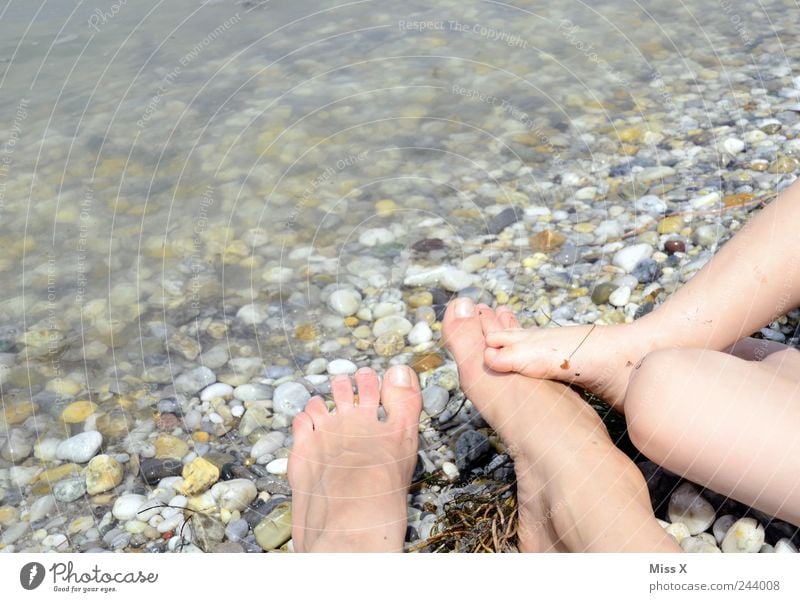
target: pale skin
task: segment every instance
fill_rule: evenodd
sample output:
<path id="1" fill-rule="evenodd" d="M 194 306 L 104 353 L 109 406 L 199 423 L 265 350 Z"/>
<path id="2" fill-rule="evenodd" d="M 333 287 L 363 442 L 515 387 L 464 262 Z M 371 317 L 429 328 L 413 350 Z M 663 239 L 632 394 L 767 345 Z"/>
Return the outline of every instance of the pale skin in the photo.
<path id="1" fill-rule="evenodd" d="M 745 225 L 694 277 L 652 313 L 631 324 L 609 326 L 530 329 L 511 328 L 486 334 L 485 365 L 498 372 L 517 372 L 528 376 L 573 382 L 592 390 L 625 415 L 632 441 L 646 455 L 659 464 L 698 483 L 792 523 L 800 525 L 800 439 L 796 434 L 800 425 L 800 351 L 775 342 L 744 337 L 800 305 L 800 248 L 797 244 L 797 225 L 800 221 L 800 182 L 795 183 Z M 496 311 L 501 318 L 514 314 L 504 306 Z"/>
<path id="2" fill-rule="evenodd" d="M 597 414 L 564 384 L 513 374 L 499 374 L 484 367 L 485 334 L 518 325 L 513 315 L 498 316 L 489 308 L 476 306 L 468 299 L 458 299 L 448 307 L 444 322 L 444 340 L 456 361 L 464 390 L 486 420 L 500 433 L 515 461 L 519 507 L 519 546 L 522 551 L 680 551 L 679 547 L 660 527 L 653 516 L 646 484 L 636 466 L 614 446 Z M 356 407 L 350 377 L 340 376 L 331 383 L 337 412 L 331 415 L 321 398 L 314 398 L 293 423 L 295 441 L 290 458 L 289 476 L 293 491 L 293 540 L 296 551 L 402 551 L 405 533 L 407 492 L 416 459 L 418 421 L 421 403 L 417 376 L 407 366 L 390 367 L 380 387 L 374 370 L 360 369 L 355 376 L 359 399 Z M 378 421 L 378 403 L 386 409 L 387 421 Z"/>

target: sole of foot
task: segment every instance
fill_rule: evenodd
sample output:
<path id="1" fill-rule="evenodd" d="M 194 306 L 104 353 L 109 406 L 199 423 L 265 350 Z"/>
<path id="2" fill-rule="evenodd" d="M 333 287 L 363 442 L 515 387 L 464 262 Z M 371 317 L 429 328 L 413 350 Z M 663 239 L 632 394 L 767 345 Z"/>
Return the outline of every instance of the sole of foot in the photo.
<path id="1" fill-rule="evenodd" d="M 331 382 L 335 412 L 331 413 L 321 397 L 313 397 L 293 422 L 294 442 L 289 460 L 289 479 L 292 490 L 293 543 L 296 551 L 357 552 L 402 551 L 406 532 L 407 494 L 417 457 L 419 416 L 421 409 L 420 387 L 415 372 L 409 366 L 393 366 L 388 370 L 382 384 L 374 370 L 363 368 L 355 373 L 356 395 L 349 375 L 338 376 Z M 383 407 L 386 419 L 379 420 L 379 406 Z"/>
<path id="2" fill-rule="evenodd" d="M 445 344 L 457 363 L 462 389 L 487 421 L 502 437 L 515 461 L 519 510 L 519 542 L 521 551 L 621 551 L 674 549 L 674 545 L 654 520 L 644 478 L 634 464 L 613 445 L 599 416 L 573 391 L 561 383 L 494 371 L 484 363 L 487 335 L 514 325 L 514 316 L 497 314 L 485 306 L 476 307 L 469 299 L 458 299 L 447 308 L 443 326 Z M 619 526 L 629 527 L 635 525 L 636 536 L 632 538 L 616 531 Z"/>

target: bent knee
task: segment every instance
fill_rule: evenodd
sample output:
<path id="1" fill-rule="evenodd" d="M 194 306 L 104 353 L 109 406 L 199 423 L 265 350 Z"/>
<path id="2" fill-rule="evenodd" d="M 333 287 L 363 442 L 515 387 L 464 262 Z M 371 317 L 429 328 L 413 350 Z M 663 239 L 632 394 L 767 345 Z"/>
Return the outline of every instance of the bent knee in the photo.
<path id="1" fill-rule="evenodd" d="M 698 355 L 703 350 L 669 349 L 662 349 L 647 354 L 632 372 L 626 394 L 624 405 L 624 411 L 630 439 L 638 449 L 649 456 L 657 449 L 662 447 L 673 431 L 672 424 L 680 413 L 680 405 L 686 401 L 685 377 L 688 368 L 702 359 Z"/>

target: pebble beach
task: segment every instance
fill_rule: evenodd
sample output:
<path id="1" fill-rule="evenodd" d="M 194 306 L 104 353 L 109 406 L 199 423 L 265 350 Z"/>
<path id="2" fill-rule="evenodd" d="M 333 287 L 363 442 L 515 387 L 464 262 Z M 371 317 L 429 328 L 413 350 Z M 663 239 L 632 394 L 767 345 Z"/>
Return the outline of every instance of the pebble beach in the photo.
<path id="1" fill-rule="evenodd" d="M 0 552 L 291 552 L 291 494 L 286 475 L 293 419 L 317 393 L 329 399 L 331 377 L 369 366 L 381 374 L 394 363 L 412 365 L 424 387 L 419 459 L 408 501 L 409 551 L 471 551 L 453 539 L 442 549 L 458 498 L 498 491 L 513 499 L 513 465 L 502 442 L 460 390 L 456 366 L 440 343 L 445 304 L 457 296 L 514 307 L 525 327 L 628 323 L 652 311 L 697 272 L 752 214 L 793 182 L 800 166 L 800 13 L 781 0 L 739 4 L 702 0 L 688 7 L 603 1 L 594 4 L 437 2 L 347 4 L 175 0 L 148 13 L 155 3 L 86 6 L 34 19 L 34 8 L 15 7 L 0 17 L 0 90 L 0 283 Z M 798 552 L 799 528 L 688 482 L 635 454 L 614 412 L 592 399 L 621 448 L 631 455 L 646 477 L 657 517 L 686 552 Z M 800 347 L 800 311 L 783 306 L 756 336 Z"/>

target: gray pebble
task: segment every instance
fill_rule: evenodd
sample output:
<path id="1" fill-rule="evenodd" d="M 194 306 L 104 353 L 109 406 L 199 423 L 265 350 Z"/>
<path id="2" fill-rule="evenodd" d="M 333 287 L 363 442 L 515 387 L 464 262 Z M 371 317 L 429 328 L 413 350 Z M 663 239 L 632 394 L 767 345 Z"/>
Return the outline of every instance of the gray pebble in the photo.
<path id="1" fill-rule="evenodd" d="M 457 440 L 456 445 L 456 464 L 459 470 L 466 470 L 472 466 L 483 456 L 490 451 L 491 447 L 490 443 L 487 437 L 478 431 L 470 430 L 461 434 Z"/>
<path id="2" fill-rule="evenodd" d="M 432 385 L 427 387 L 422 391 L 423 407 L 429 416 L 434 417 L 441 413 L 445 408 L 449 400 L 449 394 L 447 390 L 437 385 Z"/>
<path id="3" fill-rule="evenodd" d="M 487 227 L 489 234 L 498 234 L 511 225 L 517 222 L 521 217 L 521 212 L 519 213 L 512 207 L 508 207 L 492 218 L 489 222 Z"/>
<path id="4" fill-rule="evenodd" d="M 658 263 L 649 257 L 638 262 L 630 274 L 637 279 L 640 283 L 647 284 L 653 282 L 657 277 L 660 271 Z"/>
<path id="5" fill-rule="evenodd" d="M 229 523 L 225 529 L 225 537 L 232 542 L 237 542 L 246 537 L 249 530 L 249 526 L 246 520 L 242 519 L 238 519 Z"/>

